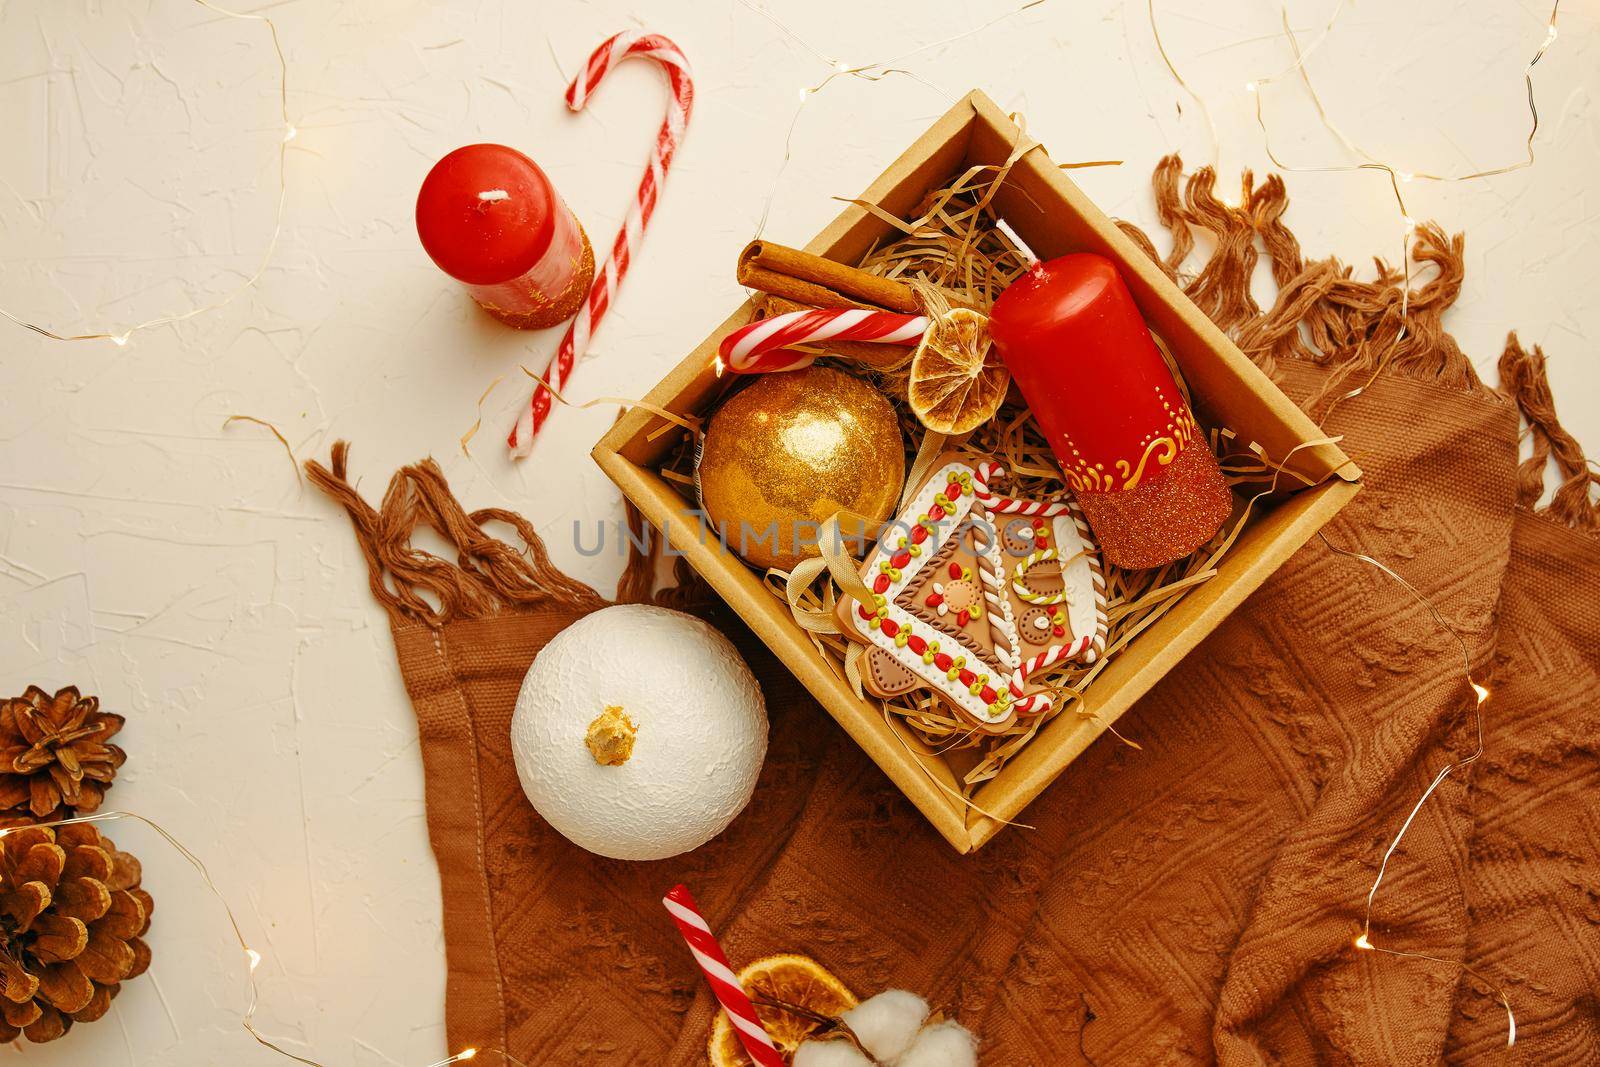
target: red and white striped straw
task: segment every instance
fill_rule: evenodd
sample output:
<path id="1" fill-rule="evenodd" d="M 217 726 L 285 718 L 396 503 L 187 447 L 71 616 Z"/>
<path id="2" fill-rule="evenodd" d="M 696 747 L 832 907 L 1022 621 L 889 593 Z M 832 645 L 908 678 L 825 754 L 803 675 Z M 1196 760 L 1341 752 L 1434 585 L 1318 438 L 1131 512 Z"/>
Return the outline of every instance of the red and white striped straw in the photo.
<path id="1" fill-rule="evenodd" d="M 920 340 L 929 325 L 926 316 L 859 309 L 819 309 L 791 312 L 756 321 L 729 334 L 719 346 L 719 355 L 725 367 L 736 373 L 749 374 L 794 370 L 809 365 L 815 358 L 810 354 L 786 350 L 790 345 L 819 344 L 831 340 L 910 345 Z"/>
<path id="2" fill-rule="evenodd" d="M 559 391 L 565 386 L 578 356 L 585 353 L 593 333 L 612 302 L 656 206 L 662 184 L 686 128 L 695 95 L 687 59 L 675 43 L 662 35 L 627 31 L 615 35 L 598 47 L 565 93 L 568 108 L 580 111 L 610 70 L 631 56 L 655 61 L 667 76 L 672 96 L 643 177 L 602 269 L 597 272 L 587 297 L 565 334 L 541 381 L 507 439 L 513 457 L 527 456 L 535 438 L 551 411 L 552 395 L 546 383 Z"/>
<path id="3" fill-rule="evenodd" d="M 663 903 L 708 981 L 717 999 L 728 1015 L 746 1051 L 759 1067 L 785 1067 L 784 1061 L 761 1022 L 751 1001 L 744 991 L 687 887 L 680 884 L 669 891 L 663 898 Z"/>

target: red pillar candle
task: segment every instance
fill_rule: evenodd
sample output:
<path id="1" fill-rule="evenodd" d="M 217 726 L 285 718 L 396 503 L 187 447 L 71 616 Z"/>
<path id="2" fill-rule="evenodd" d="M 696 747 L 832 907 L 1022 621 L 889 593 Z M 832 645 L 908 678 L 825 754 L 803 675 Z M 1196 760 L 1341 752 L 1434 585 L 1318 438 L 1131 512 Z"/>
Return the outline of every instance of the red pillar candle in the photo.
<path id="1" fill-rule="evenodd" d="M 573 316 L 582 302 L 594 275 L 593 254 L 583 230 L 541 169 L 527 156 L 506 146 L 474 143 L 443 156 L 424 179 L 416 205 L 416 226 L 426 252 L 443 271 L 460 282 L 480 305 L 507 324 L 526 329 L 549 328 Z"/>
<path id="2" fill-rule="evenodd" d="M 1215 459 L 1122 278 L 1109 259 L 1080 252 L 1037 264 L 1002 293 L 991 310 L 990 333 L 1056 456 L 1109 561 L 1129 569 L 1153 568 L 1189 555 L 1212 537 L 1231 513 L 1231 496 Z"/>

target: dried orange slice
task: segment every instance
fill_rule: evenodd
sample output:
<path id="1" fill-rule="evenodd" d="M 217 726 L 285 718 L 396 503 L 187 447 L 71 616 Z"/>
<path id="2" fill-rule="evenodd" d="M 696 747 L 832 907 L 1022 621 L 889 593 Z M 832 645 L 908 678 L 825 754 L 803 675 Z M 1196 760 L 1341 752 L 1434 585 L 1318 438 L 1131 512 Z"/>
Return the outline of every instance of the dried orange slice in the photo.
<path id="1" fill-rule="evenodd" d="M 786 1057 L 792 1057 L 802 1042 L 824 1024 L 760 1003 L 763 996 L 800 1007 L 823 1016 L 834 1018 L 857 1005 L 857 998 L 843 983 L 811 958 L 798 955 L 779 955 L 757 960 L 738 973 L 739 982 L 755 1003 L 756 1010 L 776 1046 Z M 753 1067 L 753 1062 L 743 1048 L 726 1012 L 719 1010 L 713 1024 L 707 1048 L 710 1067 Z"/>
<path id="2" fill-rule="evenodd" d="M 993 416 L 1004 400 L 1010 381 L 1009 372 L 989 341 L 986 316 L 958 307 L 940 317 L 913 355 L 908 386 L 908 402 L 919 420 L 930 429 L 943 434 L 960 434 L 974 429 Z"/>

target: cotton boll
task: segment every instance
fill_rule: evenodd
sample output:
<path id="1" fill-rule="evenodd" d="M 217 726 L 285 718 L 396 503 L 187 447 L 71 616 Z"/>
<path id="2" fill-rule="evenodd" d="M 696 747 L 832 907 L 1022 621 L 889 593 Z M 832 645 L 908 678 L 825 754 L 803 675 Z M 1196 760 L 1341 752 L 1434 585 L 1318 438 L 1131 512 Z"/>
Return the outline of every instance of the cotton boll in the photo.
<path id="1" fill-rule="evenodd" d="M 894 1067 L 977 1067 L 977 1042 L 972 1034 L 952 1019 L 929 1027 L 920 1031 L 909 1049 L 894 1061 Z"/>
<path id="2" fill-rule="evenodd" d="M 813 1040 L 801 1044 L 793 1059 L 793 1067 L 871 1067 L 870 1061 L 847 1040 Z"/>
<path id="3" fill-rule="evenodd" d="M 883 992 L 863 1002 L 843 1015 L 842 1019 L 856 1035 L 864 1047 L 878 1060 L 891 1063 L 904 1053 L 911 1044 L 929 1011 L 927 1003 L 920 997 L 908 991 L 891 989 Z"/>

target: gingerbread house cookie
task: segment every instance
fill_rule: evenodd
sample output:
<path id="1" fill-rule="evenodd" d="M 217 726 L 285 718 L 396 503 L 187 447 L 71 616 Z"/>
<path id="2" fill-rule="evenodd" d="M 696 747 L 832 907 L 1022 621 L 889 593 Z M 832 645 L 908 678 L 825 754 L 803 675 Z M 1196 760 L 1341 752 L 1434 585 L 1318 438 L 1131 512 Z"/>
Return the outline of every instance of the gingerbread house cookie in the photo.
<path id="1" fill-rule="evenodd" d="M 1033 501 L 1002 496 L 990 490 L 1005 470 L 992 460 L 971 461 L 952 453 L 941 457 L 864 562 L 862 574 L 874 597 L 871 605 L 843 597 L 835 612 L 845 635 L 868 646 L 862 670 L 864 687 L 878 697 L 890 697 L 925 686 L 980 729 L 1000 731 L 1022 717 L 1042 714 L 1052 699 L 1039 679 L 1046 669 L 1068 659 L 1091 663 L 1103 653 L 1107 630 L 1105 583 L 1096 546 L 1076 504 L 1066 496 Z"/>

